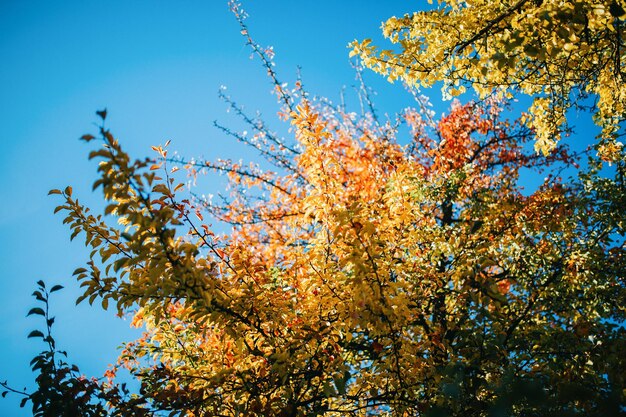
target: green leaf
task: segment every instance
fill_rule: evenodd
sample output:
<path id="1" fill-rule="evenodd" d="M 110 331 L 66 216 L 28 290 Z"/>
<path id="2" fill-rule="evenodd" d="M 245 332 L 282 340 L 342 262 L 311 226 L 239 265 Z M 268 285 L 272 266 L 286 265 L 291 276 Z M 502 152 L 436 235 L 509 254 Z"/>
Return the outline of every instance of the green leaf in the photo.
<path id="1" fill-rule="evenodd" d="M 57 285 L 53 286 L 50 290 L 50 293 L 60 290 L 64 288 L 62 285 Z"/>
<path id="2" fill-rule="evenodd" d="M 323 390 L 325 397 L 331 397 L 335 395 L 336 395 L 335 391 L 331 385 L 328 381 L 325 381 L 323 386 Z"/>
<path id="3" fill-rule="evenodd" d="M 345 375 L 337 374 L 333 375 L 333 380 L 336 388 L 339 394 L 345 394 L 346 390 L 346 382 Z"/>
<path id="4" fill-rule="evenodd" d="M 41 331 L 37 330 L 32 330 L 27 337 L 28 338 L 39 337 L 43 338 L 44 336 L 44 335 Z"/>
<path id="5" fill-rule="evenodd" d="M 528 44 L 524 46 L 524 52 L 529 56 L 533 58 L 537 56 L 539 54 L 539 50 L 535 46 Z"/>
<path id="6" fill-rule="evenodd" d="M 28 313 L 27 316 L 34 315 L 38 315 L 45 316 L 45 313 L 43 309 L 39 307 L 34 307 L 36 308 L 32 308 Z"/>
<path id="7" fill-rule="evenodd" d="M 45 303 L 46 299 L 43 296 L 41 292 L 39 291 L 34 291 L 32 294 L 36 299 L 40 301 L 44 301 Z"/>

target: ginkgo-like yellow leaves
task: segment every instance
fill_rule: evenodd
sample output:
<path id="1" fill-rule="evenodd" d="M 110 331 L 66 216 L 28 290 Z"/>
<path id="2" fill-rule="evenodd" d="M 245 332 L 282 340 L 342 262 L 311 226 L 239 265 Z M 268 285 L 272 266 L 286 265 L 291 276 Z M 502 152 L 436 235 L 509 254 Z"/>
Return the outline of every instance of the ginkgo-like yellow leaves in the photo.
<path id="1" fill-rule="evenodd" d="M 605 147 L 605 156 L 614 162 L 624 156 L 615 152 L 615 142 L 626 113 L 626 49 L 624 44 L 625 4 L 623 0 L 591 1 L 587 0 L 465 1 L 441 1 L 436 9 L 388 19 L 383 28 L 383 34 L 399 49 L 379 50 L 368 40 L 352 43 L 353 53 L 359 55 L 365 65 L 393 80 L 400 79 L 412 85 L 432 86 L 435 82 L 442 81 L 444 96 L 454 96 L 462 92 L 465 85 L 471 85 L 481 98 L 494 94 L 507 96 L 520 91 L 533 99 L 526 122 L 537 134 L 536 150 L 547 154 L 554 148 L 566 126 L 566 112 L 572 107 L 593 106 L 595 122 L 602 128 L 601 142 Z M 584 100 L 588 94 L 592 100 Z"/>

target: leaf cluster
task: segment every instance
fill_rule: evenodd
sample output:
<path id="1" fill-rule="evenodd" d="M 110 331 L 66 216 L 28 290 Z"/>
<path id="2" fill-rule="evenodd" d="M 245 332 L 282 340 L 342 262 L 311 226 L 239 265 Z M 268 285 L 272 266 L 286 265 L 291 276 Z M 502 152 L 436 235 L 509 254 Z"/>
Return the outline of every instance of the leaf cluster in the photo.
<path id="1" fill-rule="evenodd" d="M 452 1 L 441 1 L 435 9 L 389 18 L 383 27 L 384 35 L 398 48 L 381 50 L 372 45 L 370 40 L 354 42 L 352 54 L 359 55 L 366 66 L 385 75 L 392 81 L 399 79 L 412 85 L 430 86 L 439 81 L 443 82 L 444 97 L 457 96 L 470 86 L 483 98 L 493 94 L 510 97 L 519 91 L 533 99 L 526 122 L 537 134 L 535 149 L 547 155 L 560 139 L 562 131 L 568 131 L 566 114 L 569 108 L 585 108 L 584 103 L 589 103 L 596 123 L 602 128 L 600 144 L 611 149 L 603 154 L 608 161 L 615 161 L 623 157 L 622 145 L 616 139 L 621 136 L 626 107 L 624 24 L 626 4 L 622 1 L 555 0 L 483 1 Z"/>

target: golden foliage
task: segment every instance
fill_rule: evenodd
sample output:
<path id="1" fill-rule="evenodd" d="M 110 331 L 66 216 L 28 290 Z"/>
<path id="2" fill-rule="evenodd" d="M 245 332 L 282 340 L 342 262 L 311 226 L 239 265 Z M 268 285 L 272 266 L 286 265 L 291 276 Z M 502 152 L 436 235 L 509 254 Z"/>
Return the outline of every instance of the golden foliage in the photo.
<path id="1" fill-rule="evenodd" d="M 172 409 L 192 415 L 420 415 L 442 409 L 451 414 L 523 405 L 536 400 L 514 390 L 520 385 L 536 394 L 546 410 L 560 411 L 574 400 L 562 392 L 564 384 L 586 390 L 589 400 L 576 400 L 580 409 L 601 407 L 596 401 L 623 384 L 613 377 L 624 365 L 614 348 L 624 341 L 611 322 L 625 313 L 614 300 L 624 300 L 624 246 L 612 246 L 609 236 L 624 229 L 601 216 L 616 216 L 592 205 L 579 185 L 567 186 L 551 176 L 531 195 L 522 195 L 516 179 L 521 168 L 549 167 L 553 163 L 576 165 L 564 149 L 550 158 L 524 153 L 524 142 L 533 137 L 525 126 L 499 120 L 500 104 L 453 104 L 450 113 L 430 129 L 417 112 L 409 108 L 402 114 L 414 137 L 403 147 L 394 141 L 397 128 L 379 122 L 371 115 L 358 116 L 319 102 L 305 100 L 285 111 L 295 131 L 295 144 L 282 143 L 285 150 L 269 158 L 284 168 L 282 174 L 224 160 L 219 164 L 168 158 L 166 147 L 154 147 L 158 159 L 132 162 L 108 130 L 101 131 L 105 146 L 90 155 L 99 159 L 101 178 L 96 181 L 108 203 L 105 212 L 116 217 L 117 226 L 91 215 L 65 190 L 67 221 L 76 234 L 82 232 L 93 250 L 88 267 L 75 271 L 90 302 L 114 303 L 120 314 L 134 314 L 133 325 L 145 327 L 145 337 L 124 347 L 118 366 L 126 367 L 141 380 L 144 401 L 157 409 Z M 219 205 L 188 194 L 172 176 L 172 164 L 194 177 L 209 169 L 227 172 L 232 194 Z M 204 218 L 230 223 L 230 231 L 219 235 Z M 252 142 L 259 149 L 277 145 L 271 140 Z M 286 154 L 290 164 L 276 160 Z"/>
<path id="2" fill-rule="evenodd" d="M 435 123 L 424 99 L 418 97 L 421 109 L 406 108 L 394 121 L 380 122 L 373 112 L 357 114 L 323 100 L 311 100 L 299 81 L 292 91 L 276 79 L 267 50 L 251 41 L 238 4 L 232 4 L 246 38 L 265 64 L 282 106 L 278 116 L 289 122 L 294 137 L 285 140 L 235 105 L 222 91 L 221 95 L 255 132 L 249 136 L 217 127 L 259 152 L 269 169 L 243 162 L 190 160 L 168 156 L 168 144 L 153 147 L 155 159 L 132 160 L 107 128 L 100 129 L 103 146 L 89 154 L 100 162 L 96 184 L 107 203 L 103 215 L 93 215 L 73 197 L 71 189 L 53 191 L 66 199 L 60 208 L 74 235 L 82 234 L 92 249 L 90 262 L 74 272 L 85 291 L 79 299 L 114 306 L 120 315 L 133 315 L 132 325 L 145 328 L 144 337 L 125 345 L 117 367 L 126 367 L 141 383 L 140 395 L 127 400 L 115 395 L 104 396 L 119 416 L 165 412 L 182 416 L 403 416 L 532 414 L 541 415 L 619 415 L 624 406 L 626 336 L 623 330 L 626 275 L 623 161 L 616 160 L 616 178 L 598 176 L 601 165 L 593 156 L 584 172 L 563 146 L 543 141 L 539 146 L 550 156 L 525 151 L 535 129 L 543 139 L 553 127 L 502 120 L 502 101 L 491 97 L 478 104 L 453 102 L 449 114 Z M 490 77 L 488 87 L 514 78 L 513 67 L 491 56 L 493 44 L 511 39 L 511 21 L 528 31 L 528 23 L 517 12 L 545 11 L 530 20 L 542 39 L 551 29 L 541 26 L 561 19 L 550 2 L 521 2 L 510 15 L 490 27 L 485 49 L 478 43 L 458 44 L 509 8 L 497 2 L 450 2 L 441 10 L 388 21 L 387 35 L 404 46 L 405 54 L 380 53 L 377 59 L 367 43 L 357 46 L 366 63 L 397 78 L 429 84 L 442 77 Z M 537 43 L 521 36 L 512 47 L 529 66 L 533 54 L 577 77 L 585 75 L 574 68 L 575 51 Z M 518 84 L 556 113 L 564 111 L 573 84 L 543 84 L 540 65 L 534 86 Z M 217 201 L 200 196 L 181 184 L 210 172 L 225 173 L 230 191 Z M 538 189 L 525 192 L 517 181 L 522 170 L 549 171 Z M 435 36 L 448 19 L 459 19 L 460 38 Z M 561 169 L 578 170 L 579 178 L 564 183 L 557 174 Z M 611 31 L 594 20 L 589 36 Z M 600 120 L 621 109 L 604 110 L 600 104 Z M 427 19 L 435 19 L 427 32 L 420 32 Z M 580 36 L 575 21 L 568 36 Z M 104 390 L 116 391 L 113 382 L 104 382 Z M 604 25 L 617 23 L 614 17 L 604 16 Z M 112 381 L 118 369 L 110 369 L 105 376 Z M 598 86 L 599 77 L 590 79 L 591 91 Z M 482 74 L 473 59 L 488 69 Z"/>
<path id="3" fill-rule="evenodd" d="M 431 86 L 442 80 L 444 96 L 454 96 L 463 92 L 469 83 L 482 99 L 494 93 L 509 97 L 516 92 L 525 93 L 533 99 L 527 122 L 537 133 L 536 150 L 546 154 L 554 148 L 566 123 L 566 113 L 569 107 L 582 105 L 582 98 L 590 95 L 594 101 L 595 121 L 602 129 L 602 143 L 614 143 L 626 113 L 626 108 L 624 23 L 626 3 L 622 0 L 591 1 L 587 0 L 517 0 L 479 1 L 451 0 L 439 2 L 439 6 L 431 10 L 391 18 L 383 25 L 383 34 L 400 50 L 379 50 L 368 40 L 353 43 L 353 54 L 359 55 L 365 65 L 385 75 L 392 81 L 400 79 L 411 85 Z"/>

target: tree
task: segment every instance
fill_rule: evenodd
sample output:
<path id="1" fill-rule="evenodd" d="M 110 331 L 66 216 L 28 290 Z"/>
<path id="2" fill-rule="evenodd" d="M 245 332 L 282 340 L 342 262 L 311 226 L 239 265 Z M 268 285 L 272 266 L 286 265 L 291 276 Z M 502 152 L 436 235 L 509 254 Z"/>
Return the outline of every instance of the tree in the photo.
<path id="1" fill-rule="evenodd" d="M 34 357 L 30 363 L 33 372 L 37 373 L 35 380 L 38 388 L 31 393 L 13 388 L 5 381 L 0 383 L 3 390 L 2 397 L 6 397 L 9 392 L 21 396 L 20 407 L 24 407 L 30 401 L 32 405 L 32 413 L 34 417 L 74 417 L 127 416 L 149 416 L 148 410 L 144 406 L 145 400 L 138 396 L 132 396 L 124 383 L 104 389 L 96 378 L 88 378 L 81 374 L 77 365 L 67 363 L 67 352 L 59 349 L 51 332 L 56 318 L 50 314 L 50 298 L 51 294 L 62 289 L 62 285 L 55 285 L 48 289 L 43 281 L 37 281 L 37 288 L 32 295 L 42 307 L 32 307 L 27 316 L 41 316 L 45 324 L 44 331 L 34 330 L 29 333 L 28 338 L 42 339 L 46 347 L 42 352 Z M 106 403 L 125 405 L 115 410 L 110 410 Z M 111 377 L 108 373 L 105 377 Z"/>
<path id="2" fill-rule="evenodd" d="M 249 37 L 240 7 L 233 5 L 244 35 L 266 67 L 281 105 L 280 117 L 291 124 L 294 134 L 290 140 L 274 134 L 263 121 L 248 116 L 222 93 L 223 97 L 254 131 L 252 136 L 222 129 L 258 151 L 268 168 L 229 161 L 188 160 L 168 154 L 168 143 L 154 147 L 156 157 L 132 160 L 105 124 L 106 112 L 100 112 L 99 145 L 89 155 L 98 161 L 98 176 L 93 187 L 101 189 L 107 205 L 102 215 L 94 215 L 75 198 L 71 188 L 50 191 L 65 200 L 56 210 L 63 212 L 73 238 L 81 234 L 92 249 L 90 262 L 74 271 L 85 292 L 80 299 L 114 308 L 146 330 L 144 337 L 125 346 L 111 378 L 120 367 L 129 370 L 141 384 L 139 395 L 127 397 L 114 381 L 101 380 L 94 398 L 105 402 L 109 409 L 96 408 L 96 415 L 263 416 L 624 415 L 626 333 L 623 327 L 626 267 L 623 207 L 626 201 L 623 176 L 599 177 L 600 162 L 589 154 L 589 168 L 578 168 L 577 158 L 562 144 L 548 156 L 529 153 L 524 145 L 535 138 L 526 125 L 501 119 L 502 103 L 492 98 L 479 104 L 454 102 L 448 115 L 435 122 L 424 98 L 417 95 L 419 109 L 407 108 L 394 120 L 381 122 L 371 110 L 358 115 L 322 99 L 311 99 L 299 79 L 291 90 L 277 80 L 269 55 Z M 187 189 L 185 181 L 212 171 L 227 173 L 229 194 L 214 202 Z M 524 193 L 518 181 L 521 169 L 547 171 L 545 182 L 536 190 Z M 579 172 L 579 178 L 566 183 L 558 176 L 562 168 Z M 220 234 L 211 222 L 226 223 L 231 229 Z M 81 139 L 92 144 L 97 137 L 88 133 Z M 371 104 L 366 88 L 361 89 L 364 101 Z M 409 130 L 408 141 L 401 142 L 402 132 Z"/>
<path id="3" fill-rule="evenodd" d="M 583 108 L 591 102 L 581 99 L 591 95 L 595 122 L 602 127 L 600 150 L 605 159 L 612 161 L 623 158 L 623 145 L 617 141 L 626 112 L 624 21 L 626 5 L 623 0 L 609 0 L 599 1 L 577 0 L 558 1 L 554 0 L 482 1 L 447 0 L 438 2 L 439 8 L 390 19 L 383 25 L 383 33 L 391 42 L 398 45 L 400 50 L 379 50 L 368 40 L 353 43 L 353 53 L 361 56 L 365 65 L 387 76 L 392 81 L 399 79 L 411 85 L 430 86 L 442 80 L 445 95 L 454 96 L 463 92 L 468 84 L 482 97 L 495 93 L 509 95 L 516 92 L 527 94 L 533 99 L 527 122 L 537 133 L 536 150 L 546 153 L 553 149 L 566 125 L 566 112 L 571 107 Z"/>

